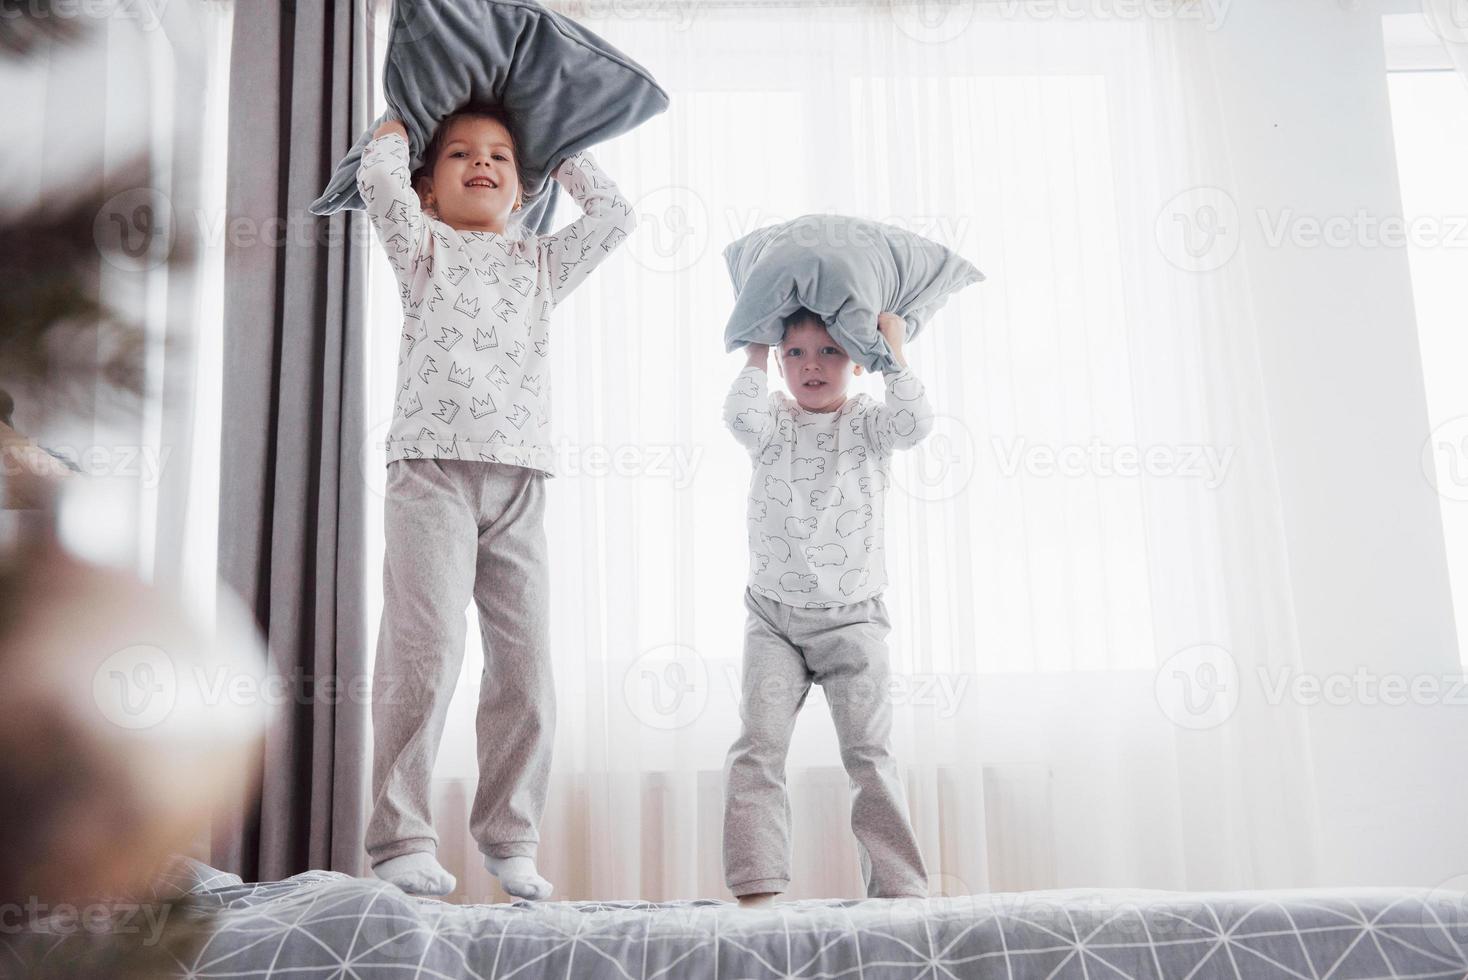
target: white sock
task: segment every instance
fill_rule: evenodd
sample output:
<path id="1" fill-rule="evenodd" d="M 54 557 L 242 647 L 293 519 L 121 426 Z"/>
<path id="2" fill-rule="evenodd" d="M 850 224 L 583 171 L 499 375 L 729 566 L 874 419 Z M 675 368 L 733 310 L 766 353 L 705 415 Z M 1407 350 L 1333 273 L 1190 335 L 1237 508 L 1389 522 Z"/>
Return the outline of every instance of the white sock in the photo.
<path id="1" fill-rule="evenodd" d="M 502 887 L 510 895 L 531 901 L 543 900 L 551 894 L 552 884 L 538 874 L 534 859 L 524 856 L 500 858 L 485 855 L 485 867 L 499 879 Z"/>
<path id="2" fill-rule="evenodd" d="M 435 856 L 426 852 L 414 852 L 389 859 L 373 867 L 373 872 L 378 878 L 390 882 L 408 894 L 439 896 L 452 892 L 456 886 L 456 879 L 438 863 Z"/>

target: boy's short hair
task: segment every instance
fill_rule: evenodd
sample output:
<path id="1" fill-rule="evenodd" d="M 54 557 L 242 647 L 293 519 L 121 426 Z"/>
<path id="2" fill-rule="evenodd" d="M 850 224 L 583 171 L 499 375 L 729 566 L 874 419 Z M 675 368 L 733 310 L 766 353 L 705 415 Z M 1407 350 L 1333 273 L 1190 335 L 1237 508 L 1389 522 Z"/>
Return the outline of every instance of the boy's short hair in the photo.
<path id="1" fill-rule="evenodd" d="M 0 389 L 0 422 L 8 425 L 12 425 L 12 417 L 14 409 L 14 402 L 12 396 L 5 389 Z"/>
<path id="2" fill-rule="evenodd" d="M 826 324 L 822 316 L 807 308 L 801 307 L 782 319 L 782 341 L 784 336 L 793 327 L 809 322 L 824 328 Z"/>
<path id="3" fill-rule="evenodd" d="M 520 167 L 516 135 L 507 113 L 499 106 L 487 103 L 468 103 L 451 113 L 440 122 L 429 141 L 423 155 L 423 163 L 412 175 L 412 185 L 419 191 L 421 182 L 430 176 L 442 152 L 447 133 L 455 121 L 464 118 L 487 118 L 498 122 L 510 135 L 512 147 L 512 160 L 516 172 L 517 182 L 521 185 L 523 194 L 524 182 Z"/>

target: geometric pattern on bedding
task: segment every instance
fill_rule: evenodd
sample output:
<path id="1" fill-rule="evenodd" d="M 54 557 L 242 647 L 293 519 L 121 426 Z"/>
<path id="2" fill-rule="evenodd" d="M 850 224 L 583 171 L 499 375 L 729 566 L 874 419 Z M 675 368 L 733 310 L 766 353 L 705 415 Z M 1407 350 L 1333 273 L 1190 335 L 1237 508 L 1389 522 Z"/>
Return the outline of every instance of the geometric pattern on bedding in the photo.
<path id="1" fill-rule="evenodd" d="M 1057 980 L 1264 978 L 1335 980 L 1468 977 L 1468 894 L 1403 887 L 1198 893 L 1105 889 L 1009 893 L 922 900 L 807 900 L 743 911 L 727 902 L 563 902 L 457 905 L 407 895 L 385 882 L 318 870 L 277 882 L 249 884 L 193 861 L 177 883 L 214 922 L 214 931 L 192 962 L 180 963 L 180 975 L 192 978 L 420 978 L 670 980 L 677 978 L 849 978 L 853 980 L 935 980 L 997 977 Z M 68 945 L 52 937 L 0 934 L 0 976 L 40 955 L 54 967 Z"/>

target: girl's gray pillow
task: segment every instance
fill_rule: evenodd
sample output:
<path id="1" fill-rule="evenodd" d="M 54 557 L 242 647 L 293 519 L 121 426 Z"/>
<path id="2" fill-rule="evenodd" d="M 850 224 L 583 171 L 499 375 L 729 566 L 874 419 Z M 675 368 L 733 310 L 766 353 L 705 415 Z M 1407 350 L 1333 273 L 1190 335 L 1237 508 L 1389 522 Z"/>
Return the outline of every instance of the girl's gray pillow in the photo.
<path id="1" fill-rule="evenodd" d="M 986 278 L 970 262 L 936 242 L 889 224 L 838 215 L 813 214 L 751 232 L 727 246 L 723 253 L 736 291 L 736 302 L 725 331 L 726 351 L 751 343 L 776 345 L 782 340 L 782 318 L 805 306 L 822 317 L 831 335 L 854 361 L 875 372 L 896 368 L 887 345 L 876 329 L 878 314 L 894 311 L 907 321 L 910 340 L 953 291 Z"/>
<path id="2" fill-rule="evenodd" d="M 549 176 L 566 156 L 628 131 L 667 108 L 668 96 L 646 70 L 590 31 L 531 0 L 395 0 L 383 75 L 388 114 L 402 120 L 407 130 L 412 168 L 421 166 L 423 150 L 441 120 L 470 101 L 500 105 L 509 115 L 527 201 L 518 217 L 526 229 L 538 233 L 549 231 L 552 193 L 544 193 Z M 376 125 L 358 139 L 310 210 L 319 216 L 364 207 L 355 183 L 360 157 Z"/>

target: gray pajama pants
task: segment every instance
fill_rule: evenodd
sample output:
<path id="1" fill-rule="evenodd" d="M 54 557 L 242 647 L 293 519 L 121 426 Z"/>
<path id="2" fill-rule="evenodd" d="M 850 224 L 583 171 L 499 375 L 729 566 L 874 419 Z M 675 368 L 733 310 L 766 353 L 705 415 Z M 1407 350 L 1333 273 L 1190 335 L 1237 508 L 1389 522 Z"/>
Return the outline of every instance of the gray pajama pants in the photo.
<path id="1" fill-rule="evenodd" d="M 743 660 L 741 706 L 742 731 L 725 762 L 724 866 L 726 881 L 734 896 L 786 891 L 790 882 L 791 816 L 785 781 L 785 761 L 797 715 L 813 681 L 821 684 L 832 714 L 842 759 L 854 793 L 850 824 L 857 839 L 863 879 L 869 897 L 926 897 L 926 872 L 911 826 L 896 761 L 888 747 L 892 715 L 888 685 L 889 665 L 885 640 L 891 626 L 881 597 L 833 608 L 808 609 L 779 602 L 746 590 L 747 622 Z"/>
<path id="2" fill-rule="evenodd" d="M 478 784 L 470 815 L 470 830 L 482 853 L 496 857 L 535 856 L 547 788 L 555 720 L 555 699 L 548 640 L 547 548 L 544 528 L 545 474 L 533 469 L 494 462 L 424 458 L 388 463 L 385 515 L 384 605 L 374 672 L 372 715 L 374 730 L 372 808 L 365 844 L 373 865 L 410 852 L 434 852 L 439 842 L 430 818 L 430 781 L 449 703 L 459 678 L 465 647 L 465 611 L 471 599 L 477 604 L 484 658 L 476 720 Z"/>

